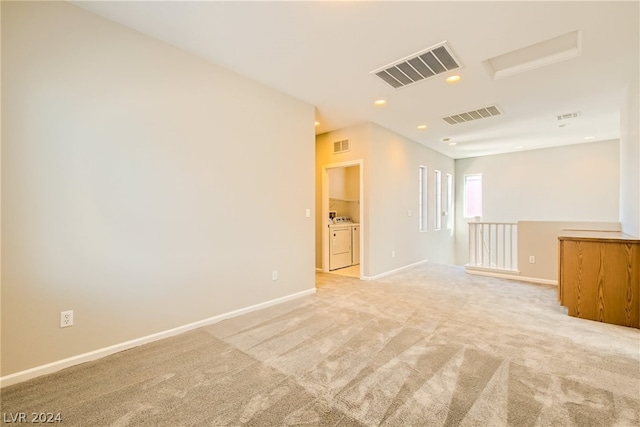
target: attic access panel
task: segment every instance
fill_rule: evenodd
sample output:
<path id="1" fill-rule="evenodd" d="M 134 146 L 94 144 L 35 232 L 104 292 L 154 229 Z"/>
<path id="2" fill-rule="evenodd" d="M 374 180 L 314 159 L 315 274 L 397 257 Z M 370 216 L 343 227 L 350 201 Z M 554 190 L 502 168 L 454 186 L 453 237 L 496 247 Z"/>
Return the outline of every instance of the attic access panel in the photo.
<path id="1" fill-rule="evenodd" d="M 533 44 L 483 61 L 486 65 L 491 75 L 494 79 L 498 79 L 545 66 L 573 58 L 580 55 L 582 50 L 581 31 L 577 30 L 556 37 Z"/>
<path id="2" fill-rule="evenodd" d="M 421 81 L 429 79 L 452 70 L 462 68 L 461 64 L 446 41 L 421 51 L 382 67 L 371 72 L 393 88 L 397 89 L 417 83 Z"/>

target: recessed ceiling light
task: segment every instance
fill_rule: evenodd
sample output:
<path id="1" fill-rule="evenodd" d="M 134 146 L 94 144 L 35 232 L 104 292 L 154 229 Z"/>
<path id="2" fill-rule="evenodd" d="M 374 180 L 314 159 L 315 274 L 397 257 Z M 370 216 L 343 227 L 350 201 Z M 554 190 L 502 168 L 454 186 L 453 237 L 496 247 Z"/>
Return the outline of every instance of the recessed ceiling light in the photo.
<path id="1" fill-rule="evenodd" d="M 588 136 L 583 138 L 585 139 L 583 140 L 590 140 L 595 139 L 595 136 Z"/>
<path id="2" fill-rule="evenodd" d="M 451 142 L 447 145 L 452 146 L 454 146 L 458 144 L 455 142 Z"/>
<path id="3" fill-rule="evenodd" d="M 417 129 L 422 130 L 427 129 L 427 125 L 419 125 L 418 124 Z"/>
<path id="4" fill-rule="evenodd" d="M 320 124 L 320 122 L 316 121 L 315 122 L 315 126 L 321 125 Z"/>
<path id="5" fill-rule="evenodd" d="M 375 105 L 380 106 L 385 105 L 387 101 L 383 99 L 379 99 L 375 101 L 374 102 Z"/>
<path id="6" fill-rule="evenodd" d="M 447 142 L 450 141 L 450 138 L 446 137 L 442 139 L 443 142 Z"/>
<path id="7" fill-rule="evenodd" d="M 453 83 L 457 82 L 461 80 L 461 76 L 457 75 L 453 75 L 446 78 L 446 80 L 447 83 Z"/>

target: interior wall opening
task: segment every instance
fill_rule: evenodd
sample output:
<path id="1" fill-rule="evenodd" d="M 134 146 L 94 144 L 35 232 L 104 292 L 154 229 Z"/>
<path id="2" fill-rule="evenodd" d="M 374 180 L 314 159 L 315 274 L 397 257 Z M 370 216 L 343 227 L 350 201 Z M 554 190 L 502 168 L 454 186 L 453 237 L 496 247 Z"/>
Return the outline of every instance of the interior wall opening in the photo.
<path id="1" fill-rule="evenodd" d="M 364 255 L 366 250 L 364 246 L 364 200 L 362 160 L 358 160 L 336 164 L 323 165 L 322 200 L 322 271 L 332 273 L 355 277 L 362 279 L 365 275 Z"/>

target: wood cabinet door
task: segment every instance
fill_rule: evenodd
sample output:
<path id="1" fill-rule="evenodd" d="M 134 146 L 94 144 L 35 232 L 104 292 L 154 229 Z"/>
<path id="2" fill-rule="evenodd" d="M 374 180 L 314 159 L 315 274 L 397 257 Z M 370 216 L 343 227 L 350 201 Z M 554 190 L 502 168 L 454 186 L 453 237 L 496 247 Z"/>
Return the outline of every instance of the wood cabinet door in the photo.
<path id="1" fill-rule="evenodd" d="M 632 243 L 613 243 L 573 240 L 565 240 L 560 243 L 560 254 L 559 289 L 561 304 L 568 308 L 568 314 L 572 316 L 626 326 L 640 328 L 640 246 Z"/>

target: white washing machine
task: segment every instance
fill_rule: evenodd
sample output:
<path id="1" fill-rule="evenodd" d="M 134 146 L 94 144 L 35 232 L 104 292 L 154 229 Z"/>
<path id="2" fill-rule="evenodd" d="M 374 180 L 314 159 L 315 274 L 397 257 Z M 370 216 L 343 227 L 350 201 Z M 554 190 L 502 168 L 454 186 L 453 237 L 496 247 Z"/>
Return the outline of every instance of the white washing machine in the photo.
<path id="1" fill-rule="evenodd" d="M 336 217 L 328 227 L 329 231 L 329 271 L 334 270 L 352 265 L 352 224 L 353 224 L 350 218 L 346 217 Z"/>

